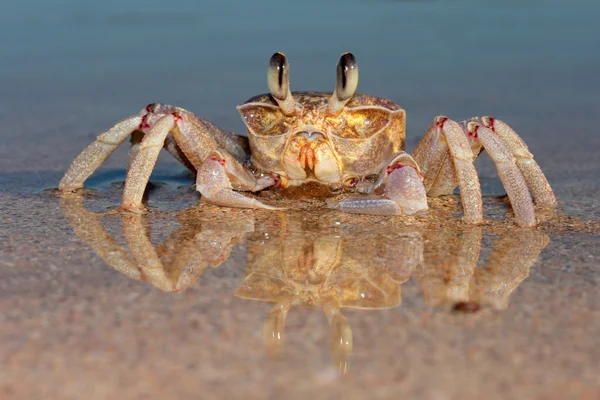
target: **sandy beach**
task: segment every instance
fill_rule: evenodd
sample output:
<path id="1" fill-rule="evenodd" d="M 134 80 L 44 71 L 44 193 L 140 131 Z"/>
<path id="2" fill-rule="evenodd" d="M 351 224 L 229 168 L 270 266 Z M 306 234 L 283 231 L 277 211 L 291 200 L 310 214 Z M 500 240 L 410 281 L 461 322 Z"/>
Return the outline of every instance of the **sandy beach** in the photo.
<path id="1" fill-rule="evenodd" d="M 600 46 L 599 5 L 587 1 L 505 2 L 440 1 L 310 2 L 285 6 L 273 1 L 174 4 L 106 1 L 89 5 L 69 0 L 51 6 L 41 1 L 10 5 L 0 18 L 0 35 L 8 40 L 0 48 L 0 136 L 0 399 L 200 398 L 205 399 L 337 398 L 498 399 L 597 399 L 600 395 L 600 216 L 599 177 Z M 245 132 L 235 106 L 266 90 L 265 71 L 270 55 L 281 50 L 290 58 L 292 90 L 333 90 L 336 62 L 343 51 L 353 51 L 360 66 L 359 91 L 391 99 L 407 110 L 407 151 L 412 151 L 435 116 L 444 114 L 457 120 L 488 114 L 509 122 L 525 140 L 554 189 L 560 209 L 540 214 L 538 228 L 518 229 L 492 161 L 485 153 L 476 162 L 484 196 L 485 223 L 475 227 L 463 223 L 459 196 L 431 200 L 429 214 L 404 218 L 363 217 L 324 210 L 299 200 L 295 211 L 275 212 L 224 209 L 201 203 L 192 176 L 167 154 L 160 154 L 147 195 L 148 215 L 131 215 L 112 212 L 120 203 L 127 162 L 127 147 L 120 148 L 88 181 L 89 195 L 60 197 L 52 192 L 73 158 L 101 132 L 152 102 L 175 104 L 193 111 L 228 131 Z"/>

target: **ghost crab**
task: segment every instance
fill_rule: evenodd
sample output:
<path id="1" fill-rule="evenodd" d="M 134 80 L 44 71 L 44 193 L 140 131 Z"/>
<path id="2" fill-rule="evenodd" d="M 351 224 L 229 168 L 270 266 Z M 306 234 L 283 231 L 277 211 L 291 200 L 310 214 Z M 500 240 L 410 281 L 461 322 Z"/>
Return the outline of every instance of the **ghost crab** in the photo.
<path id="1" fill-rule="evenodd" d="M 335 192 L 342 190 L 354 194 L 330 206 L 347 212 L 382 215 L 410 214 L 427 208 L 427 196 L 449 195 L 459 185 L 465 222 L 478 223 L 483 220 L 480 185 L 473 161 L 485 148 L 494 161 L 515 213 L 517 223 L 522 226 L 535 226 L 535 212 L 530 190 L 539 206 L 556 207 L 556 200 L 548 182 L 522 139 L 505 122 L 489 117 L 474 118 L 458 123 L 442 115 L 435 118 L 412 156 L 404 151 L 405 131 L 405 111 L 390 100 L 355 93 L 358 82 L 358 66 L 352 53 L 343 54 L 337 66 L 337 83 L 333 93 L 290 91 L 288 61 L 282 53 L 275 53 L 270 60 L 267 77 L 270 93 L 253 97 L 238 107 L 248 131 L 248 138 L 222 131 L 209 122 L 184 109 L 169 105 L 151 104 L 137 114 L 123 120 L 101 135 L 75 159 L 60 182 L 58 191 L 67 192 L 82 188 L 85 181 L 127 137 L 131 136 L 130 164 L 126 178 L 121 209 L 136 212 L 143 210 L 142 197 L 159 152 L 163 147 L 196 174 L 196 187 L 206 201 L 223 206 L 246 208 L 277 209 L 244 192 L 257 192 L 267 188 L 285 188 L 315 181 L 328 186 Z"/>

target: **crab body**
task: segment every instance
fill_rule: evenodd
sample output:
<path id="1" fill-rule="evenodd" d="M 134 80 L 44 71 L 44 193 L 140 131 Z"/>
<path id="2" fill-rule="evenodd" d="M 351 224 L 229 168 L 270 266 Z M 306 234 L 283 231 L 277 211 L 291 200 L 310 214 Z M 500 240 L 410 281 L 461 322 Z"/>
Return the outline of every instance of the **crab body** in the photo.
<path id="1" fill-rule="evenodd" d="M 328 103 L 333 93 L 315 92 L 293 92 L 293 97 L 297 101 L 298 111 L 292 115 L 285 115 L 270 94 L 253 97 L 238 108 L 247 127 L 252 163 L 261 170 L 279 175 L 285 182 L 284 186 L 299 185 L 308 181 L 314 181 L 326 184 L 351 184 L 358 179 L 379 174 L 393 157 L 403 149 L 405 136 L 405 111 L 389 100 L 372 96 L 356 94 L 338 115 L 328 114 Z"/>
<path id="2" fill-rule="evenodd" d="M 548 182 L 522 139 L 505 122 L 489 117 L 474 118 L 458 123 L 442 116 L 436 117 L 412 155 L 404 152 L 406 112 L 391 100 L 355 93 L 358 83 L 358 67 L 353 54 L 345 53 L 338 62 L 336 87 L 333 92 L 290 92 L 288 59 L 281 53 L 275 53 L 270 60 L 267 72 L 268 93 L 253 97 L 237 108 L 247 128 L 247 137 L 224 132 L 209 122 L 182 108 L 152 103 L 139 113 L 123 120 L 101 135 L 73 161 L 59 185 L 59 192 L 69 192 L 82 188 L 84 182 L 125 139 L 131 136 L 130 160 L 121 207 L 124 211 L 143 212 L 142 197 L 159 152 L 163 147 L 196 174 L 196 187 L 205 201 L 228 207 L 279 209 L 249 194 L 268 188 L 285 188 L 313 182 L 329 186 L 332 193 L 347 192 L 349 197 L 327 204 L 332 208 L 347 212 L 380 215 L 410 214 L 427 209 L 427 196 L 451 195 L 456 187 L 460 188 L 465 222 L 478 223 L 483 220 L 480 184 L 472 161 L 485 149 L 493 159 L 512 205 L 517 223 L 523 227 L 536 224 L 532 193 L 540 207 L 556 207 L 556 200 Z"/>

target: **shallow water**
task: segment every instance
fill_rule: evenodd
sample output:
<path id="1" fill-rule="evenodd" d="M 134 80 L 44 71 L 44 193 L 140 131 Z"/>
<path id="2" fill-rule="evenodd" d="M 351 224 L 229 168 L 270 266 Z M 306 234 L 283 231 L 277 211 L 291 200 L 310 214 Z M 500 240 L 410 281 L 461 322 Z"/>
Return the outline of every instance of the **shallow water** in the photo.
<path id="1" fill-rule="evenodd" d="M 0 398 L 172 398 L 370 398 L 595 398 L 600 395 L 599 203 L 598 198 L 598 132 L 600 47 L 599 6 L 595 2 L 355 1 L 305 2 L 291 6 L 273 1 L 178 2 L 145 1 L 84 3 L 68 0 L 51 3 L 35 1 L 6 4 L 0 19 L 1 90 L 0 209 Z M 458 197 L 432 200 L 429 214 L 406 218 L 361 217 L 317 209 L 309 202 L 296 201 L 294 211 L 274 213 L 230 210 L 201 204 L 191 176 L 167 156 L 160 156 L 147 196 L 149 215 L 123 215 L 112 211 L 119 204 L 126 163 L 126 149 L 119 149 L 86 184 L 95 191 L 86 196 L 56 197 L 51 191 L 72 159 L 101 131 L 151 102 L 159 101 L 187 107 L 227 130 L 243 131 L 234 106 L 265 89 L 265 66 L 273 51 L 284 51 L 290 59 L 292 89 L 332 90 L 335 80 L 335 64 L 342 51 L 353 51 L 362 70 L 359 91 L 393 99 L 408 111 L 408 150 L 413 150 L 434 115 L 445 114 L 457 119 L 488 113 L 506 120 L 523 136 L 551 183 L 561 206 L 557 214 L 541 214 L 539 228 L 517 229 L 492 163 L 483 156 L 476 163 L 482 182 L 486 223 L 476 228 L 460 223 L 461 209 Z"/>

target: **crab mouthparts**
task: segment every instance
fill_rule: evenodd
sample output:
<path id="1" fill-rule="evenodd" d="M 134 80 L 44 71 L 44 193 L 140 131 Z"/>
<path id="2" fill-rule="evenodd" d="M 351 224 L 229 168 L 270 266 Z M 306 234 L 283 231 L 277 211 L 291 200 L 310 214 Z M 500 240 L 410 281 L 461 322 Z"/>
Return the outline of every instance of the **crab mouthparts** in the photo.
<path id="1" fill-rule="evenodd" d="M 323 133 L 317 132 L 310 132 L 304 131 L 296 134 L 296 136 L 303 137 L 309 142 L 311 142 L 318 139 L 323 139 L 324 137 Z"/>

